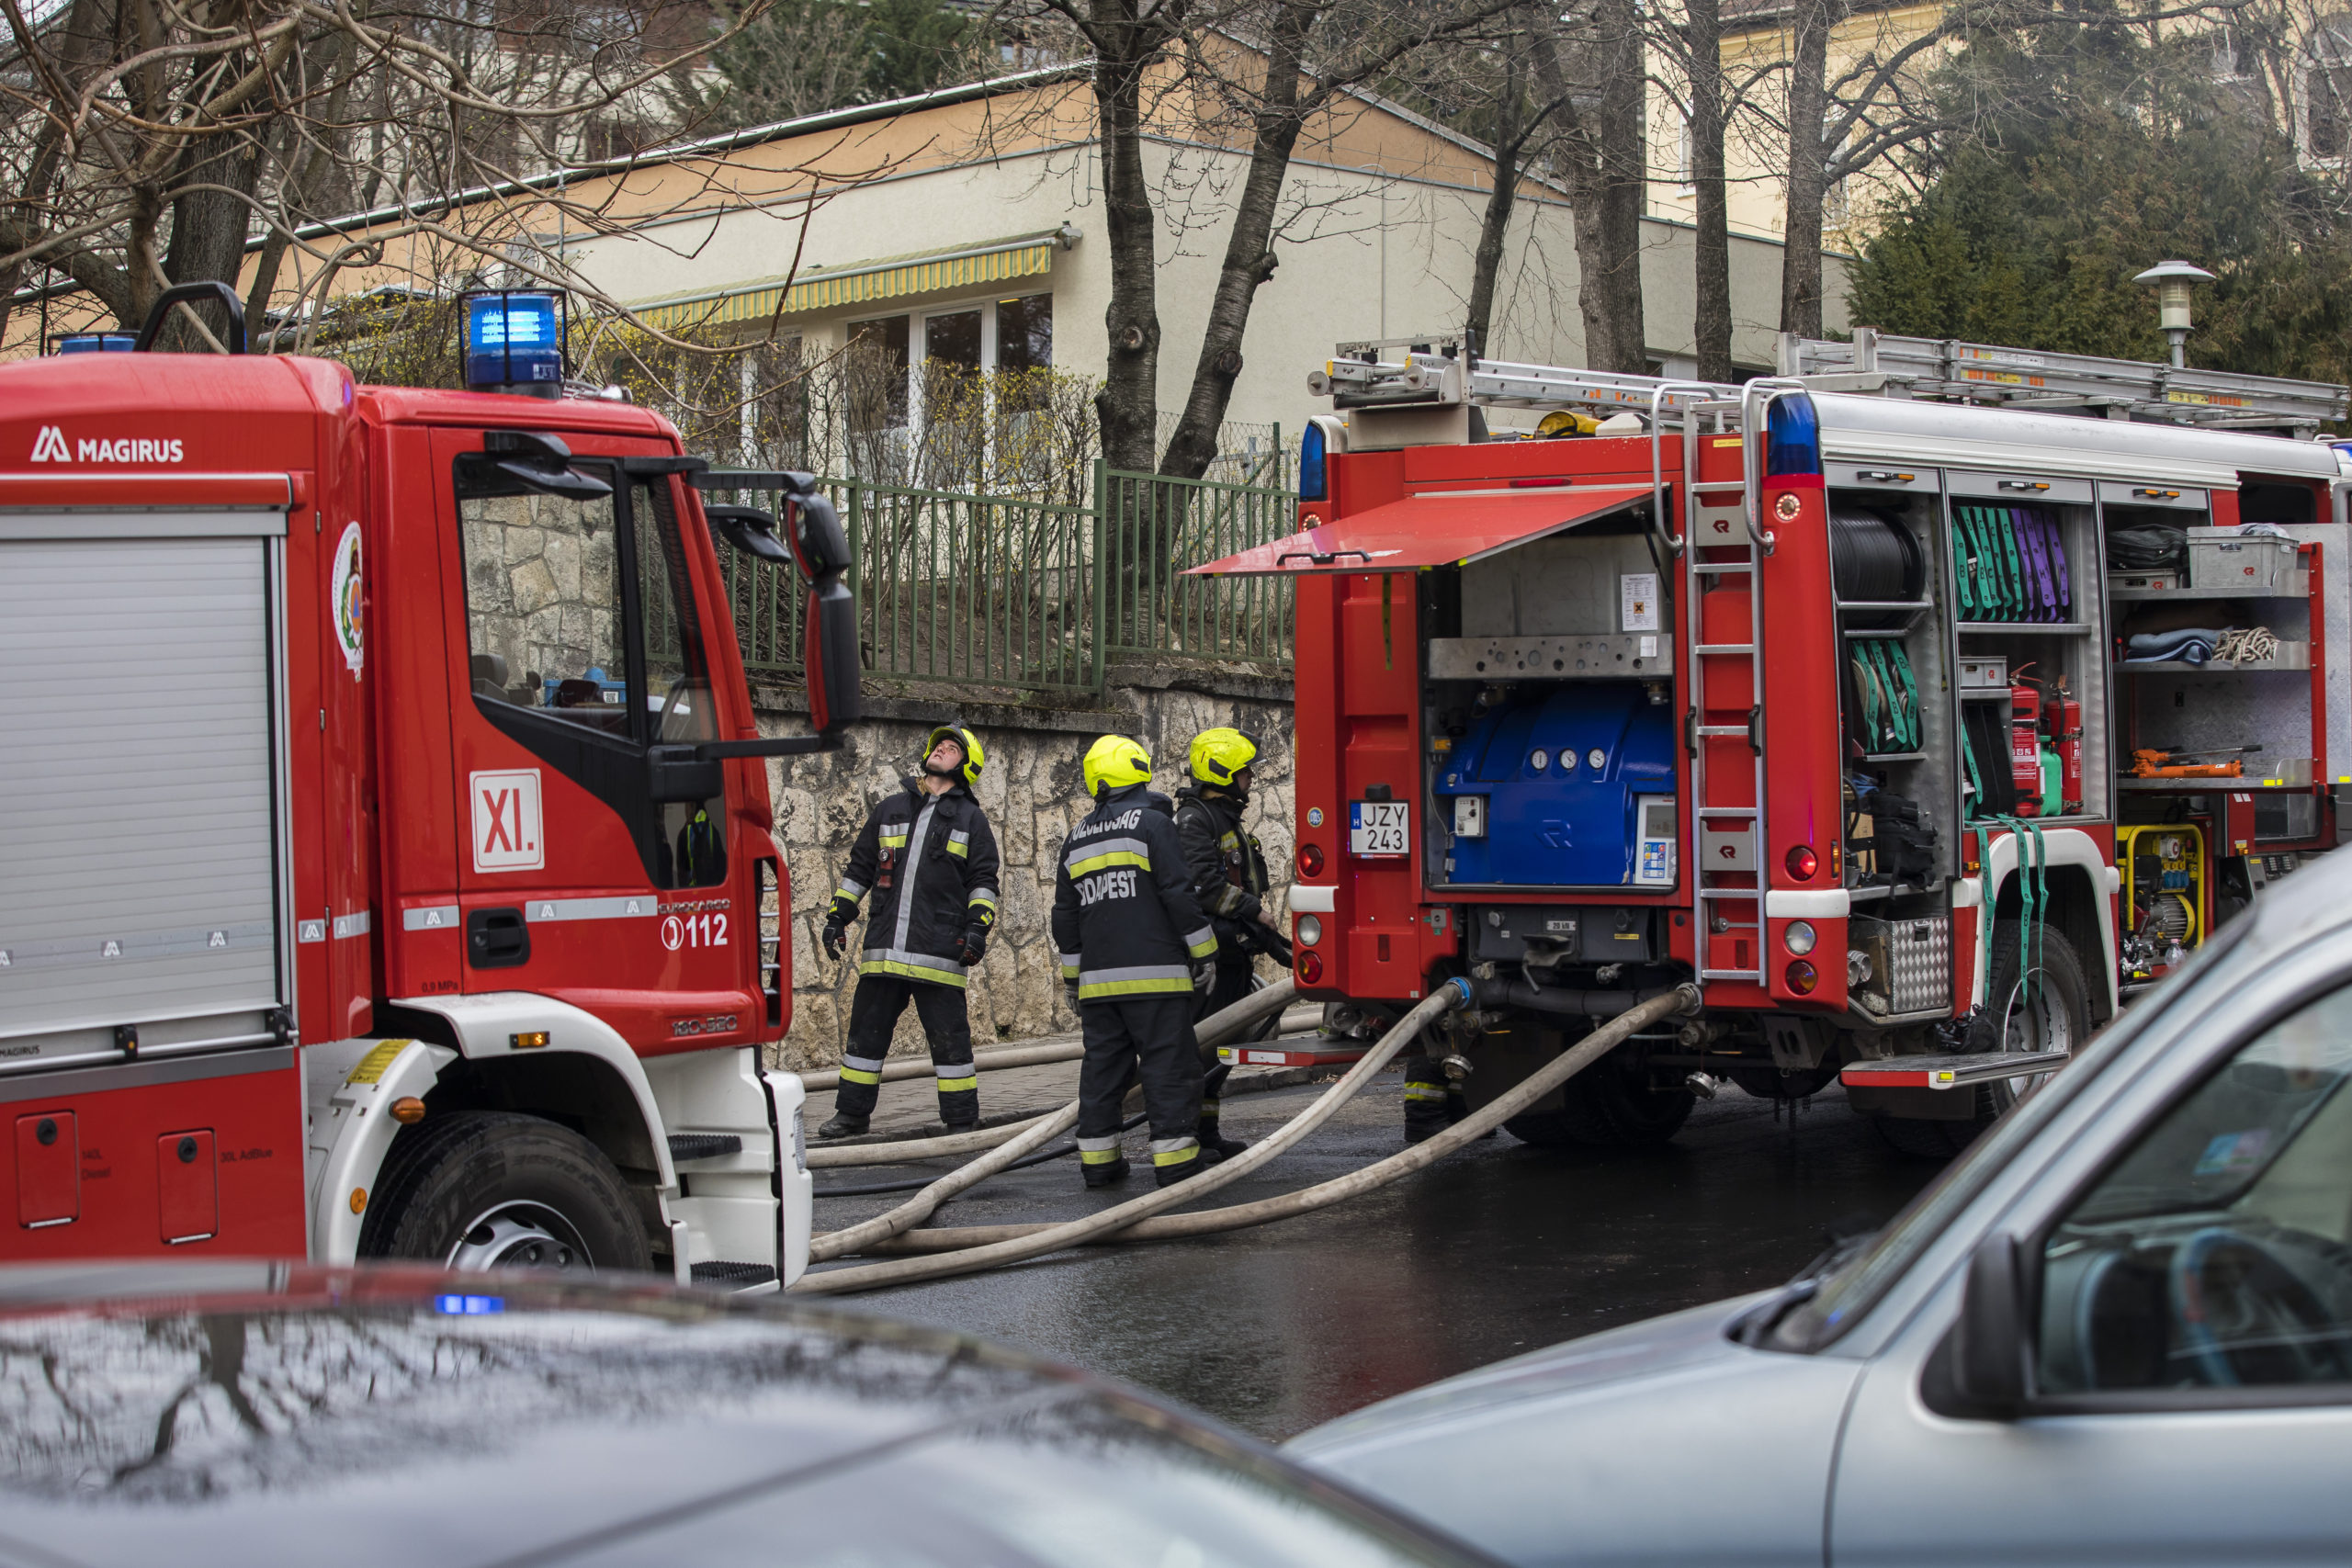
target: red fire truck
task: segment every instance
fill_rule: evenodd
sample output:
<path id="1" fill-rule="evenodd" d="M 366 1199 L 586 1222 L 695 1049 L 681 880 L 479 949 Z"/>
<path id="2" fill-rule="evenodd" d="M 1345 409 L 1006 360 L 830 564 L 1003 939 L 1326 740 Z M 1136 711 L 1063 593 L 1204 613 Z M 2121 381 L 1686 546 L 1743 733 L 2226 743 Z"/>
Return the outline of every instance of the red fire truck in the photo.
<path id="1" fill-rule="evenodd" d="M 240 318 L 227 355 L 90 351 L 0 367 L 0 1064 L 13 1148 L 0 1165 L 7 1260 L 182 1254 L 647 1269 L 737 1288 L 776 1290 L 804 1266 L 810 1209 L 794 1076 L 762 1071 L 760 1050 L 788 1024 L 790 956 L 775 912 L 790 905 L 762 758 L 821 749 L 858 708 L 841 528 L 805 475 L 713 473 L 661 418 L 621 401 L 562 395 L 551 298 L 518 295 L 469 301 L 474 346 L 502 393 L 365 387 L 325 360 L 243 355 Z M 737 549 L 803 568 L 813 737 L 761 739 L 752 711 L 713 530 Z M 704 501 L 706 491 L 779 492 L 789 526 L 754 506 Z"/>
<path id="2" fill-rule="evenodd" d="M 1784 342 L 1782 375 L 1733 388 L 1491 361 L 1440 338 L 1345 344 L 1309 387 L 1336 404 L 1307 434 L 1297 535 L 1197 570 L 1295 579 L 1297 673 L 1295 977 L 1342 1019 L 1378 1017 L 1460 976 L 1476 993 L 1433 1053 L 1473 1105 L 1493 1099 L 1602 1019 L 1683 979 L 1702 986 L 1702 1015 L 1632 1042 L 1510 1126 L 1531 1142 L 1665 1139 L 1725 1078 L 1753 1094 L 1802 1101 L 1834 1081 L 1901 1146 L 1947 1153 L 2276 876 L 2337 840 L 2329 747 L 2345 755 L 2342 658 L 2346 467 L 2315 431 L 2346 414 L 2346 389 L 1860 333 L 1852 344 Z M 1510 409 L 1544 423 L 1521 437 L 1488 436 L 1487 417 Z"/>

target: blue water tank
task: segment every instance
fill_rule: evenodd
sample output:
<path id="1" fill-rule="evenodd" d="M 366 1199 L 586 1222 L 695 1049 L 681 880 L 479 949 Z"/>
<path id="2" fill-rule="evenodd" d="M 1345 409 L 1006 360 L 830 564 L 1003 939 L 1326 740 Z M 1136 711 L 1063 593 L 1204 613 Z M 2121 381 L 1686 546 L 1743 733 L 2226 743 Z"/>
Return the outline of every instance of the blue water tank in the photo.
<path id="1" fill-rule="evenodd" d="M 1446 815 L 1442 826 L 1484 827 L 1483 836 L 1453 835 L 1448 881 L 1464 885 L 1621 886 L 1635 883 L 1640 839 L 1638 810 L 1642 797 L 1671 796 L 1675 787 L 1674 731 L 1670 706 L 1653 703 L 1640 682 L 1574 682 L 1489 710 L 1474 723 L 1435 773 L 1435 793 Z M 1484 797 L 1484 808 L 1456 807 L 1463 796 Z"/>

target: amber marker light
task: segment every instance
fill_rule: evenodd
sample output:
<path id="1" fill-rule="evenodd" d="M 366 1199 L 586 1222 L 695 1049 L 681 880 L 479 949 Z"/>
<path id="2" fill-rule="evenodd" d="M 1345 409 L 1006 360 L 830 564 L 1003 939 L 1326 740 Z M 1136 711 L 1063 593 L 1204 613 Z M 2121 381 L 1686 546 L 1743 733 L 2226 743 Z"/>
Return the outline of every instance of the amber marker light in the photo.
<path id="1" fill-rule="evenodd" d="M 426 1113 L 425 1104 L 420 1098 L 413 1097 L 401 1097 L 392 1103 L 390 1113 L 394 1120 L 402 1125 L 411 1125 L 422 1121 Z"/>

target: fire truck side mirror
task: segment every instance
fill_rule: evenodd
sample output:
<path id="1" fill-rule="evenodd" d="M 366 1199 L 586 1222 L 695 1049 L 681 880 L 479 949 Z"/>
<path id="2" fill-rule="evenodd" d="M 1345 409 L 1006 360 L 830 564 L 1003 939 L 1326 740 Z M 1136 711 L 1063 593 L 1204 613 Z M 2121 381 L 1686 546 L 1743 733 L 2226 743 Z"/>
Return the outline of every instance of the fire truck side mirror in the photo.
<path id="1" fill-rule="evenodd" d="M 811 723 L 820 736 L 862 716 L 861 666 L 855 601 L 838 571 L 809 588 L 805 613 L 804 656 Z"/>
<path id="2" fill-rule="evenodd" d="M 703 509 L 712 526 L 731 547 L 749 556 L 779 565 L 791 561 L 794 557 L 776 535 L 776 521 L 771 513 L 753 507 L 707 502 Z"/>
<path id="3" fill-rule="evenodd" d="M 570 448 L 560 437 L 543 432 L 492 430 L 484 434 L 483 449 L 502 473 L 534 489 L 567 499 L 585 501 L 610 495 L 612 487 L 606 480 L 571 468 Z"/>
<path id="4" fill-rule="evenodd" d="M 852 557 L 844 529 L 830 499 L 816 489 L 813 477 L 794 475 L 806 480 L 791 498 L 791 539 L 794 555 L 809 585 L 805 613 L 804 658 L 812 725 L 821 736 L 862 716 L 859 645 L 854 597 L 842 580 Z"/>

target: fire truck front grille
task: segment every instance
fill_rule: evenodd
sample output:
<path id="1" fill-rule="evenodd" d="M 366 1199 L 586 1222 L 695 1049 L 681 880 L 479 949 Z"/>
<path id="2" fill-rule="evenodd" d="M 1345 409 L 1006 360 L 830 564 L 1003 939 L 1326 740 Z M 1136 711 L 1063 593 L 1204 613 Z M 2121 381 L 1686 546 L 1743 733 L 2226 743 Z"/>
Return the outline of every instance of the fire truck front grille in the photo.
<path id="1" fill-rule="evenodd" d="M 1895 919 L 1889 923 L 1889 1000 L 1897 1015 L 1949 1009 L 1951 992 L 1951 934 L 1949 915 Z"/>

